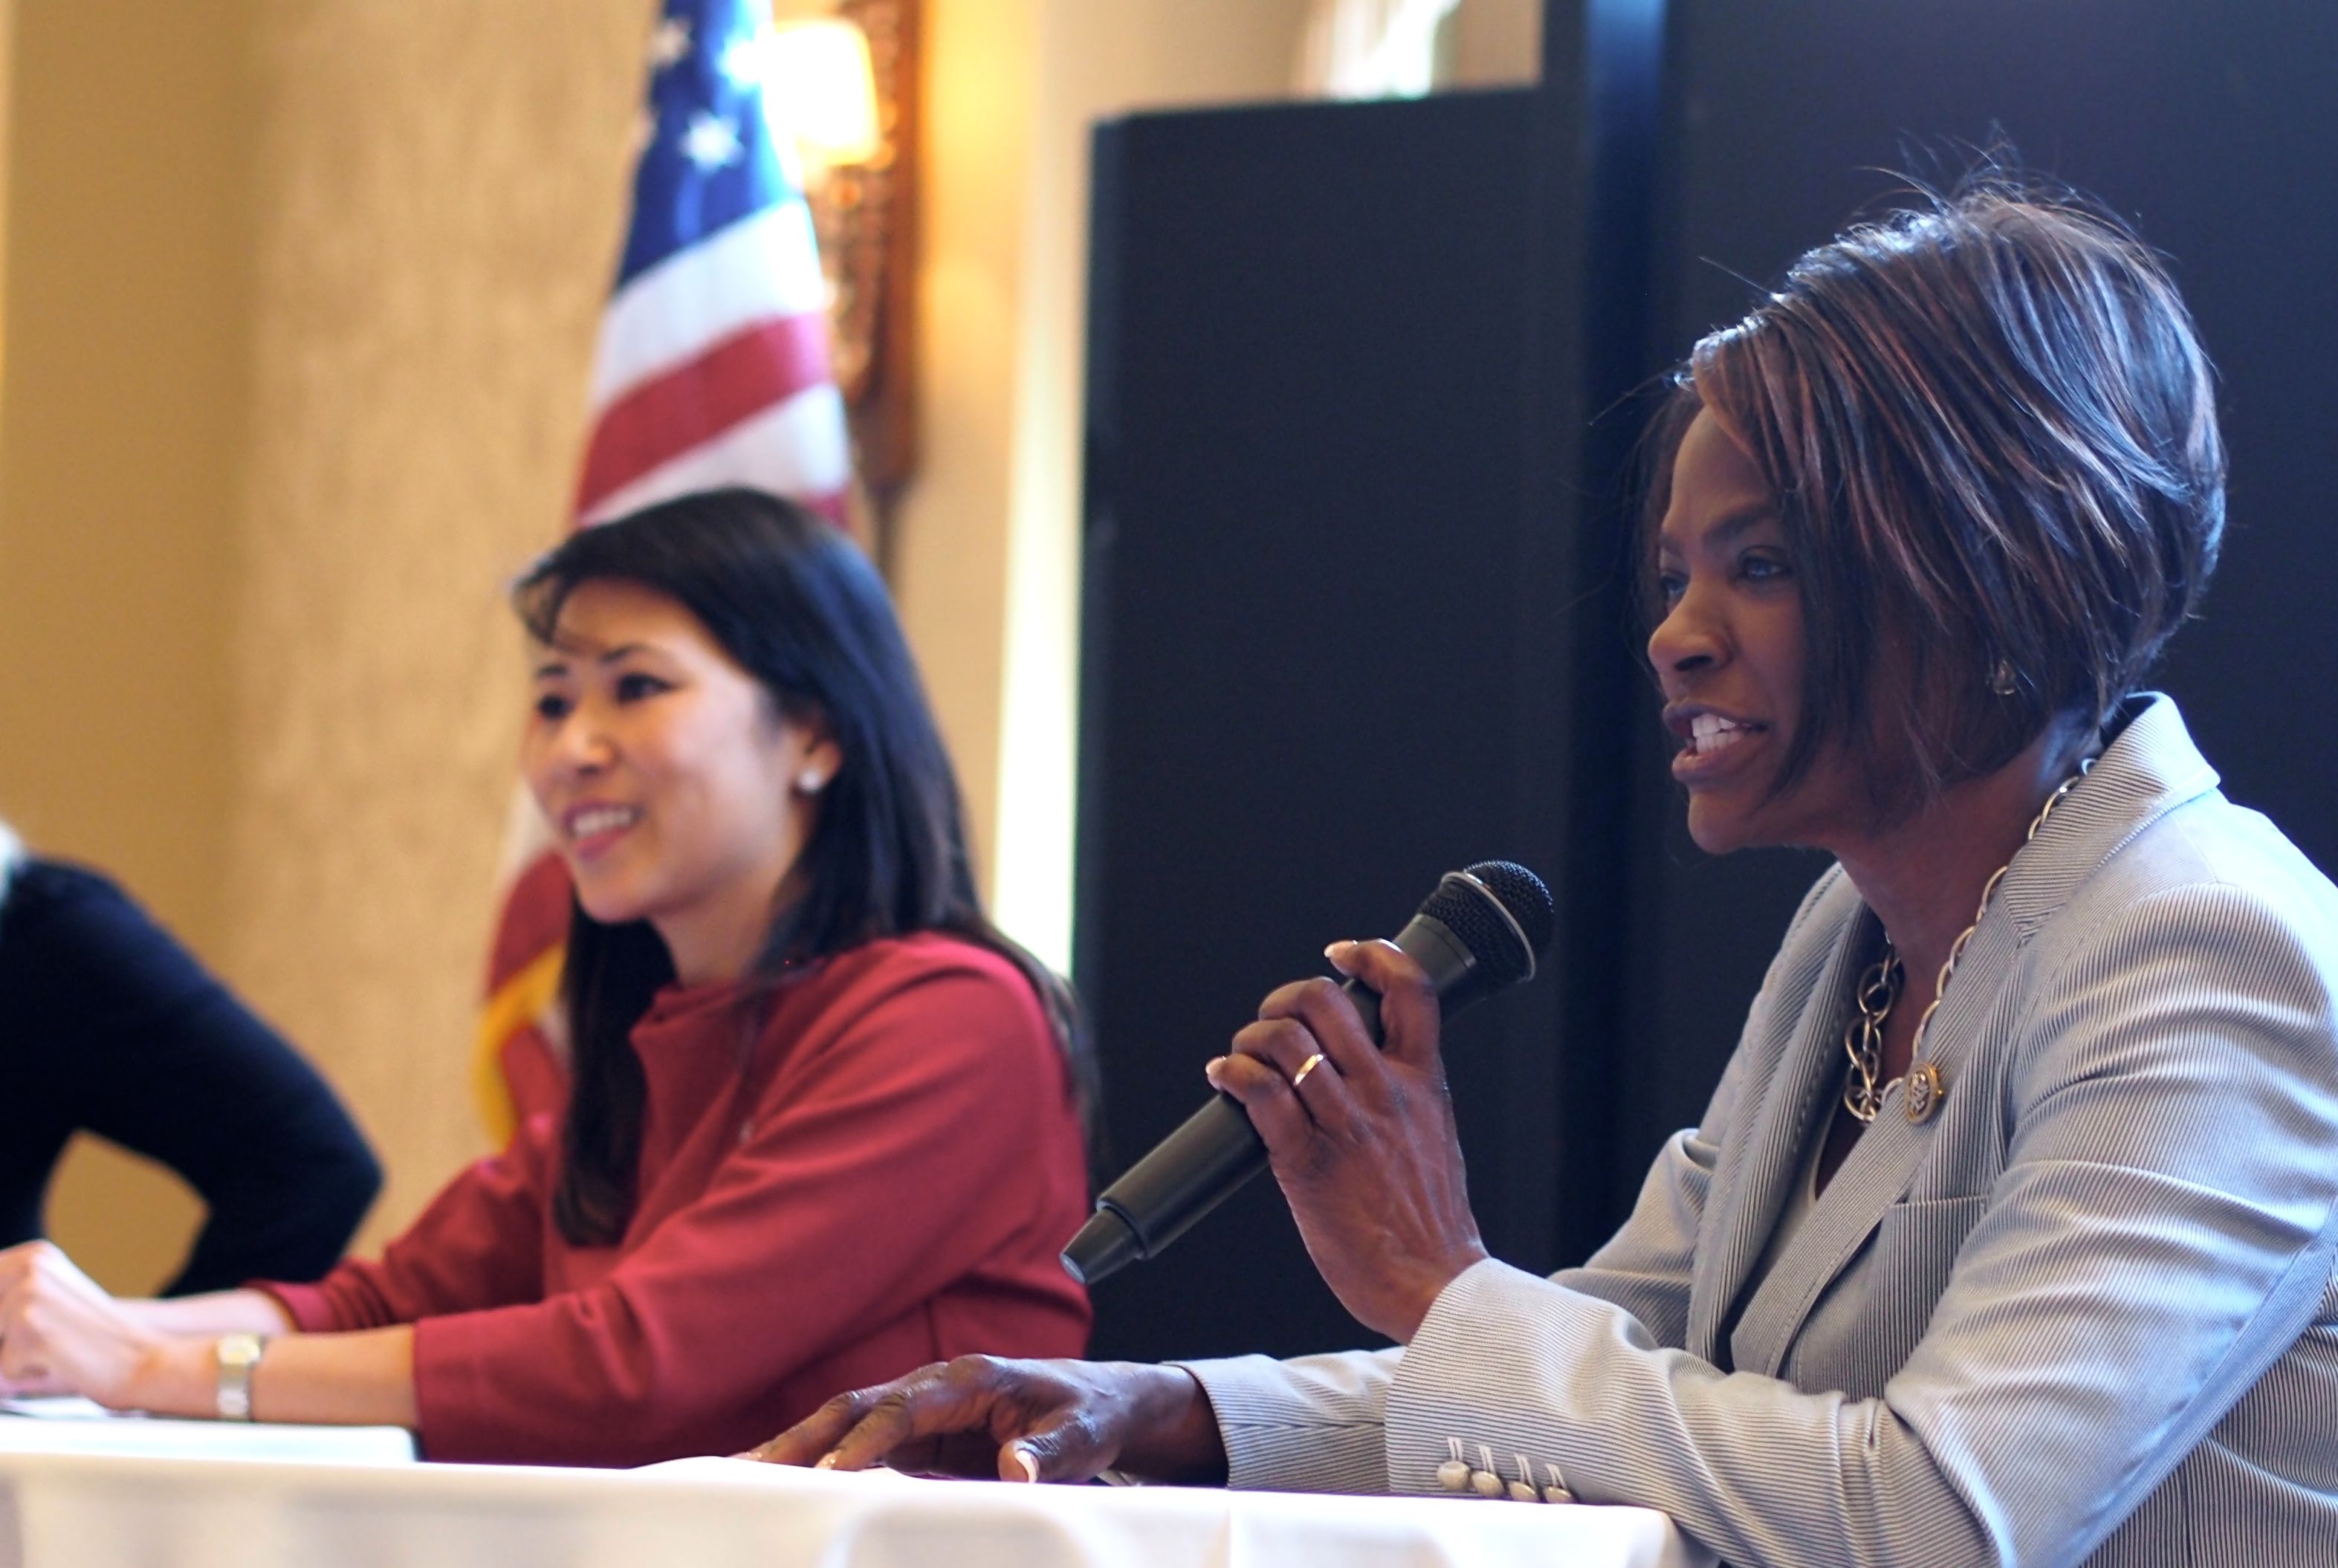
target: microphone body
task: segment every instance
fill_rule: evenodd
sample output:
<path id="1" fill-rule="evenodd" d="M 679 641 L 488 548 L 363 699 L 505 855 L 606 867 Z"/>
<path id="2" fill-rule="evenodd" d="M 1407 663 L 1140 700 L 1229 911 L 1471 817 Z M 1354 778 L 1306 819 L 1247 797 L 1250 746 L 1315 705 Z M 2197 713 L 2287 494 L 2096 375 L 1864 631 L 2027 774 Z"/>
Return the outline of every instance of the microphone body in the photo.
<path id="1" fill-rule="evenodd" d="M 1138 1259 L 1152 1259 L 1268 1164 L 1267 1149 L 1240 1102 L 1221 1091 L 1098 1197 L 1096 1211 L 1061 1254 L 1064 1266 L 1075 1279 L 1089 1285 Z M 1491 992 L 1532 975 L 1536 954 L 1548 940 L 1554 916 L 1548 892 L 1532 873 L 1499 861 L 1449 874 L 1393 942 L 1422 967 L 1448 1018 Z M 1344 986 L 1375 1045 L 1382 1039 L 1379 996 L 1352 979 Z"/>

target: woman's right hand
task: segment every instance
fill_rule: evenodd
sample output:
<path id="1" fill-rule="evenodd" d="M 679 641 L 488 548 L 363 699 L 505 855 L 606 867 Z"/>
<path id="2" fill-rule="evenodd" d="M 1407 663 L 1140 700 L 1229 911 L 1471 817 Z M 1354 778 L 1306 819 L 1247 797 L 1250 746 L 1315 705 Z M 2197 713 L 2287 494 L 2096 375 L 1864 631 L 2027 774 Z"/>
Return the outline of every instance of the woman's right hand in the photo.
<path id="1" fill-rule="evenodd" d="M 747 1455 L 764 1462 L 855 1471 L 879 1463 L 908 1472 L 1019 1481 L 1086 1482 L 1109 1467 L 1154 1481 L 1223 1484 L 1227 1463 L 1213 1414 L 1199 1382 L 1182 1368 L 1127 1363 L 1006 1360 L 974 1355 L 928 1366 L 890 1383 L 840 1395 Z"/>

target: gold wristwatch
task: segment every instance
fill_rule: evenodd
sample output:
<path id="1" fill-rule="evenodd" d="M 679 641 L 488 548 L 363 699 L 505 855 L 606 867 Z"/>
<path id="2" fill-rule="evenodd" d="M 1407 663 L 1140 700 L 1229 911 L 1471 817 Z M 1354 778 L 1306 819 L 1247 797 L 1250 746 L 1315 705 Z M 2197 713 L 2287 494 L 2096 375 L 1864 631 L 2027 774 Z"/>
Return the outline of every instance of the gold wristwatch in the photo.
<path id="1" fill-rule="evenodd" d="M 253 1374 L 265 1348 L 265 1340 L 258 1334 L 241 1332 L 222 1336 L 214 1345 L 217 1367 L 217 1416 L 221 1421 L 249 1421 L 252 1420 L 251 1387 Z"/>

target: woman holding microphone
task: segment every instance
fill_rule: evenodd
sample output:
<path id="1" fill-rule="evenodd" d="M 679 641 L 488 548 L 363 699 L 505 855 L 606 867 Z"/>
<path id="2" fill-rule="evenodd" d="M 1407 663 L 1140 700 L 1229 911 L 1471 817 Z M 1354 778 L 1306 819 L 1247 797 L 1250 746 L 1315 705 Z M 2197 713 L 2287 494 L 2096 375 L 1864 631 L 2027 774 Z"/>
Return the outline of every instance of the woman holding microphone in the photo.
<path id="1" fill-rule="evenodd" d="M 112 1300 L 44 1243 L 0 1253 L 0 1390 L 66 1393 L 162 1414 L 410 1426 L 428 1458 L 615 1465 L 738 1449 L 842 1389 L 967 1349 L 1074 1355 L 1085 1345 L 1089 1308 L 1055 1258 L 1087 1206 L 1079 1119 L 1083 1081 L 1065 987 L 987 922 L 972 888 L 956 786 L 904 642 L 873 570 L 832 528 L 791 505 L 742 490 L 687 496 L 573 535 L 523 579 L 516 601 L 537 649 L 522 768 L 573 877 L 577 899 L 564 973 L 575 1084 L 564 1117 L 524 1125 L 506 1152 L 461 1173 L 378 1262 L 345 1262 L 314 1286 L 269 1285 L 162 1303 Z"/>
<path id="2" fill-rule="evenodd" d="M 1663 425 L 1647 562 L 1655 624 L 1648 645 L 1694 838 L 1711 853 L 1773 843 L 1821 847 L 1836 857 L 1788 929 L 1702 1123 L 1666 1143 L 1626 1226 L 1583 1266 L 1541 1279 L 1488 1258 L 1472 1220 L 1438 1055 L 1438 1010 L 1416 966 L 1387 944 L 1338 944 L 1331 962 L 1383 995 L 1384 1055 L 1329 980 L 1280 989 L 1209 1074 L 1250 1110 L 1317 1266 L 1356 1318 L 1400 1343 L 1379 1353 L 1148 1367 L 963 1360 L 842 1397 L 765 1446 L 766 1458 L 851 1468 L 879 1460 L 1034 1480 L 1131 1475 L 1286 1489 L 1500 1495 L 1654 1506 L 1736 1565 L 2338 1561 L 2338 893 L 2269 823 L 2225 801 L 2170 699 L 2137 691 L 2167 637 L 2196 606 L 2219 550 L 2225 479 L 2209 368 L 2166 270 L 2131 234 L 2090 211 L 1986 187 L 1849 234 L 1804 256 L 1747 319 L 1696 345 Z"/>

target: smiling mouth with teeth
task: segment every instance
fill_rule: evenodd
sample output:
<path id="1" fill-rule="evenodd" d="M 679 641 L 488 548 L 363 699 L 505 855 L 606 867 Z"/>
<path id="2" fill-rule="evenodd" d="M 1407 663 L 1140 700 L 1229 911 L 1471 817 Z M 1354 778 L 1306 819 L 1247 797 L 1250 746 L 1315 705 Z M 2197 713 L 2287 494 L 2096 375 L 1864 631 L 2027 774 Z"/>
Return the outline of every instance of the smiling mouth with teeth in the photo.
<path id="1" fill-rule="evenodd" d="M 1684 748 L 1689 755 L 1701 758 L 1714 755 L 1740 740 L 1758 727 L 1744 725 L 1710 713 L 1695 715 L 1691 720 L 1691 732 Z"/>
<path id="2" fill-rule="evenodd" d="M 590 810 L 579 814 L 569 822 L 569 832 L 572 838 L 582 839 L 602 832 L 631 825 L 640 815 L 635 808 L 613 807 Z"/>

